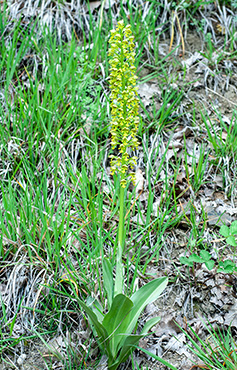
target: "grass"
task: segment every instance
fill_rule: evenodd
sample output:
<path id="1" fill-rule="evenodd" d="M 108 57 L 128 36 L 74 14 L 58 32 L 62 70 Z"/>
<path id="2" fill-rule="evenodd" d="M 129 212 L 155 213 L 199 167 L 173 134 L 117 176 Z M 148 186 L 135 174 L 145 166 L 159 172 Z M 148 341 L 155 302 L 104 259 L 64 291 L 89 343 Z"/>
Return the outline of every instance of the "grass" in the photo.
<path id="1" fill-rule="evenodd" d="M 206 368 L 211 370 L 214 369 L 224 369 L 226 368 L 235 370 L 237 362 L 236 352 L 237 348 L 236 343 L 231 333 L 231 329 L 229 327 L 227 330 L 218 328 L 215 330 L 213 326 L 209 323 L 204 325 L 207 330 L 208 334 L 207 338 L 203 341 L 191 328 L 190 333 L 186 334 L 194 347 L 190 347 L 191 351 L 195 353 L 200 360 L 204 363 Z M 199 368 L 203 368 L 200 364 Z M 193 336 L 191 338 L 190 334 Z"/>
<path id="2" fill-rule="evenodd" d="M 192 367 L 193 368 L 197 367 L 201 369 L 203 368 L 212 370 L 213 369 L 229 369 L 234 370 L 236 367 L 237 358 L 236 353 L 237 348 L 236 343 L 233 338 L 231 333 L 231 329 L 223 330 L 219 329 L 215 330 L 213 326 L 209 323 L 204 325 L 208 333 L 208 337 L 204 340 L 198 335 L 195 332 L 192 328 L 185 332 L 180 326 L 180 328 L 185 334 L 190 341 L 192 345 L 188 345 L 190 351 L 194 353 L 197 357 L 201 363 L 199 364 L 195 362 Z M 164 362 L 159 357 L 152 353 L 150 353 L 144 349 L 140 349 L 149 355 L 153 358 L 161 362 L 168 367 L 173 370 L 178 370 L 174 366 L 170 366 Z"/>
<path id="3" fill-rule="evenodd" d="M 19 20 L 9 24 L 6 10 L 0 14 L 0 166 L 1 185 L 0 192 L 0 267 L 1 281 L 9 294 L 1 296 L 0 321 L 0 352 L 3 362 L 15 352 L 18 344 L 33 341 L 36 336 L 45 342 L 59 332 L 73 331 L 83 320 L 75 300 L 75 295 L 85 300 L 91 295 L 106 305 L 102 287 L 102 260 L 106 255 L 115 266 L 116 257 L 113 250 L 118 221 L 118 185 L 109 172 L 110 136 L 110 123 L 108 77 L 108 36 L 114 20 L 123 19 L 131 24 L 137 47 L 136 66 L 140 74 L 146 67 L 146 75 L 138 80 L 140 84 L 155 81 L 157 92 L 146 106 L 141 96 L 141 115 L 139 131 L 138 165 L 141 169 L 144 183 L 142 193 L 130 187 L 125 208 L 129 210 L 126 218 L 127 242 L 124 260 L 126 267 L 126 292 L 136 291 L 138 279 L 149 280 L 151 267 L 160 268 L 161 257 L 169 235 L 185 223 L 190 237 L 187 246 L 188 252 L 210 247 L 206 240 L 206 216 L 203 207 L 198 210 L 194 204 L 216 175 L 222 175 L 228 198 L 232 201 L 236 196 L 234 182 L 236 171 L 236 106 L 228 125 L 217 109 L 212 116 L 206 112 L 211 107 L 206 105 L 200 120 L 198 104 L 191 107 L 185 101 L 191 82 L 186 80 L 187 73 L 177 55 L 182 50 L 176 37 L 171 51 L 161 52 L 165 39 L 170 41 L 169 20 L 172 13 L 162 2 L 150 1 L 146 5 L 131 3 L 119 7 L 117 12 L 112 8 L 98 14 L 98 18 L 90 11 L 88 24 L 81 29 L 81 35 L 73 31 L 69 41 L 59 41 L 57 35 L 44 28 L 39 35 L 36 22 L 25 28 Z M 78 352 L 68 344 L 65 354 L 64 369 L 84 368 L 93 361 L 95 350 L 93 340 L 87 339 Z M 185 16 L 187 31 L 193 27 L 193 20 L 202 27 L 206 19 L 201 20 L 197 2 L 177 2 L 175 8 L 180 19 Z M 185 121 L 205 136 L 200 145 L 197 134 L 195 138 L 198 149 L 198 157 L 185 134 L 174 140 L 174 135 L 185 126 Z M 235 23 L 231 23 L 231 29 L 226 32 L 225 49 L 228 53 L 235 48 Z M 204 26 L 202 38 L 206 40 L 207 53 L 211 63 L 216 44 L 208 35 L 208 30 Z M 228 56 L 219 50 L 218 67 L 223 71 L 222 60 L 234 61 L 235 55 Z M 23 332 L 18 333 L 19 317 Z M 191 199 L 188 210 L 186 206 L 187 196 Z M 217 74 L 215 62 L 211 67 Z M 198 2 L 199 7 L 205 6 L 204 2 Z M 227 6 L 231 8 L 233 2 L 227 2 Z M 88 357 L 85 348 L 90 348 Z M 132 368 L 139 368 L 134 362 Z"/>
<path id="4" fill-rule="evenodd" d="M 217 158 L 223 157 L 227 155 L 235 160 L 236 159 L 237 151 L 236 131 L 237 129 L 235 117 L 236 115 L 236 111 L 234 111 L 230 121 L 228 124 L 224 122 L 222 117 L 217 113 L 215 118 L 213 118 L 213 121 L 205 116 L 203 116 L 203 120 L 206 128 L 209 140 L 212 145 L 215 152 Z M 216 129 L 215 124 L 216 119 L 218 122 L 218 129 Z"/>

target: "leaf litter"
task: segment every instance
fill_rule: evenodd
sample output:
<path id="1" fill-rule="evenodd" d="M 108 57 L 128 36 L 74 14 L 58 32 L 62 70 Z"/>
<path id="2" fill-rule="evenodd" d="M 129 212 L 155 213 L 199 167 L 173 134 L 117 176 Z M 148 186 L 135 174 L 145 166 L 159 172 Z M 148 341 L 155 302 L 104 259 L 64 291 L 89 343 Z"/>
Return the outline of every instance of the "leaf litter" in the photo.
<path id="1" fill-rule="evenodd" d="M 236 339 L 237 331 L 237 279 L 235 275 L 216 273 L 216 268 L 210 271 L 200 264 L 193 269 L 180 264 L 180 257 L 187 254 L 187 245 L 195 247 L 199 242 L 208 247 L 215 261 L 223 251 L 224 258 L 232 258 L 233 251 L 222 242 L 218 230 L 223 223 L 228 225 L 237 217 L 236 188 L 236 158 L 226 154 L 218 157 L 207 139 L 209 130 L 219 130 L 219 113 L 227 128 L 233 121 L 233 110 L 236 106 L 236 86 L 237 64 L 235 58 L 230 58 L 230 53 L 223 52 L 219 61 L 221 47 L 230 43 L 230 31 L 234 17 L 232 11 L 217 4 L 215 9 L 210 5 L 205 7 L 204 14 L 200 9 L 200 15 L 206 20 L 204 34 L 210 32 L 214 42 L 219 48 L 210 55 L 204 55 L 202 37 L 189 30 L 184 36 L 186 45 L 184 60 L 178 57 L 179 47 L 170 58 L 177 58 L 182 66 L 186 68 L 186 78 L 181 70 L 170 67 L 169 78 L 165 86 L 153 79 L 141 84 L 138 91 L 142 102 L 148 115 L 141 112 L 145 121 L 151 122 L 148 150 L 140 146 L 137 153 L 139 165 L 136 174 L 137 187 L 136 194 L 141 204 L 142 213 L 133 216 L 132 221 L 141 225 L 145 224 L 149 198 L 147 171 L 152 168 L 150 179 L 154 195 L 151 217 L 157 218 L 164 202 L 163 186 L 168 180 L 168 188 L 173 189 L 174 195 L 178 200 L 177 210 L 181 219 L 176 227 L 166 231 L 161 239 L 162 247 L 159 251 L 159 264 L 153 264 L 153 259 L 147 264 L 146 275 L 156 277 L 161 276 L 165 273 L 170 277 L 170 283 L 161 301 L 147 306 L 143 319 L 144 323 L 148 317 L 161 316 L 161 321 L 155 328 L 152 335 L 141 341 L 140 346 L 165 359 L 180 369 L 190 369 L 193 361 L 198 361 L 187 348 L 188 340 L 175 323 L 189 332 L 187 323 L 205 340 L 206 334 L 201 317 L 206 319 L 216 327 L 231 326 Z M 0 291 L 6 317 L 6 328 L 14 317 L 15 323 L 11 334 L 13 338 L 31 332 L 38 319 L 37 309 L 40 305 L 42 289 L 47 297 L 47 286 L 53 282 L 53 277 L 46 273 L 48 267 L 40 260 L 32 267 L 22 245 L 12 262 L 1 265 L 1 278 Z M 26 347 L 22 342 L 16 347 L 14 355 L 3 353 L 9 364 L 1 363 L 3 370 L 13 368 L 34 369 L 36 356 L 38 365 L 44 367 L 44 362 L 38 351 L 58 368 L 64 368 L 62 358 L 69 355 L 68 348 L 73 347 L 83 359 L 83 352 L 89 349 L 87 342 L 92 336 L 79 312 L 76 317 L 68 317 L 76 325 L 64 334 L 62 321 L 58 323 L 58 335 L 43 344 L 40 340 L 34 344 L 29 341 Z M 48 25 L 50 30 L 53 26 L 52 18 L 55 13 L 59 39 L 70 39 L 73 27 L 80 31 L 82 22 L 88 27 L 88 12 L 76 2 L 67 2 L 61 12 L 56 1 L 53 6 L 40 6 L 40 2 L 21 2 L 9 1 L 10 20 L 4 36 L 10 39 L 14 20 L 23 14 L 28 25 L 37 12 L 40 22 Z M 182 102 L 171 110 L 172 130 L 169 130 L 169 122 L 164 125 L 164 129 L 155 134 L 154 125 L 159 125 L 159 120 L 155 122 L 153 104 L 158 112 L 161 108 L 164 90 L 171 94 L 176 90 L 180 91 L 181 86 L 183 90 Z M 60 167 L 62 173 L 66 172 L 65 159 L 68 158 L 76 164 L 77 153 L 82 150 L 91 129 L 90 121 L 85 117 L 84 135 L 71 149 L 62 147 Z M 133 356 L 136 363 L 151 369 L 164 369 L 163 365 L 155 364 L 153 360 L 137 350 Z M 204 157 L 208 158 L 203 169 L 201 183 L 198 191 L 195 190 L 194 169 L 202 159 L 201 152 L 205 143 Z M 10 158 L 2 154 L 5 148 L 1 147 L 1 174 L 3 181 L 7 181 L 7 174 L 12 165 Z M 14 155 L 26 149 L 13 139 L 8 144 L 7 153 Z M 169 33 L 163 33 L 163 40 L 159 47 L 160 56 L 167 55 L 169 47 Z M 164 8 L 161 17 L 161 24 L 170 18 L 170 4 L 164 1 Z M 154 230 L 149 237 L 151 248 L 150 254 L 145 245 L 146 258 L 152 254 L 152 246 L 156 244 L 157 236 Z M 192 223 L 205 227 L 200 237 L 194 234 Z M 181 161 L 175 184 L 173 182 L 174 168 L 177 161 Z M 70 279 L 70 268 L 61 271 L 61 277 Z M 110 190 L 101 174 L 104 192 L 109 194 Z M 100 353 L 92 339 L 94 350 L 92 361 Z M 76 19 L 74 9 L 82 10 L 82 17 Z M 227 142 L 228 135 L 225 129 L 222 133 L 223 144 Z M 4 236 L 3 240 L 6 247 L 14 242 Z M 192 104 L 200 108 L 193 119 Z M 144 280 L 143 274 L 139 274 L 137 284 L 143 284 Z M 23 178 L 18 177 L 15 181 L 25 187 Z M 100 367 L 106 370 L 106 364 L 102 356 Z M 93 12 L 101 3 L 97 2 L 90 8 Z M 203 114 L 208 116 L 207 127 L 203 122 Z M 73 266 L 77 263 L 73 258 L 73 241 L 71 254 Z M 70 308 L 70 302 L 64 299 L 64 305 Z M 49 180 L 53 198 L 55 190 Z M 217 32 L 217 22 L 220 26 L 221 34 Z M 1 93 L 6 112 L 8 108 Z M 109 177 L 108 163 L 105 159 L 107 173 Z M 120 368 L 131 368 L 129 363 Z M 158 182 L 156 171 L 160 167 Z M 180 43 L 180 35 L 177 39 L 177 47 Z M 11 96 L 14 103 L 14 88 Z M 167 108 L 173 103 L 171 98 Z M 79 242 L 73 238 L 75 246 Z M 149 48 L 146 52 L 149 60 Z M 87 157 L 88 162 L 92 163 L 91 159 Z M 200 45 L 198 53 L 196 45 Z M 218 171 L 222 166 L 223 172 Z M 93 172 L 92 166 L 89 172 Z"/>

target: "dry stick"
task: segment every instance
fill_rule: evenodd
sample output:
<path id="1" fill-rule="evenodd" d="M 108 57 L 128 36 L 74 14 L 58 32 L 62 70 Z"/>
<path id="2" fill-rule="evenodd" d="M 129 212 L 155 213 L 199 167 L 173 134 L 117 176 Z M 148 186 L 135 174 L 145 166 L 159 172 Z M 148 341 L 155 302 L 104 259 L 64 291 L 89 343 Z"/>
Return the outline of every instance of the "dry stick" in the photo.
<path id="1" fill-rule="evenodd" d="M 173 16 L 171 22 L 171 38 L 170 42 L 169 53 L 170 53 L 172 48 L 174 36 L 174 15 Z M 174 14 L 174 12 L 172 13 Z"/>
<path id="2" fill-rule="evenodd" d="M 184 40 L 180 23 L 176 10 L 175 13 L 173 10 L 173 15 L 171 23 L 171 38 L 170 42 L 169 53 L 171 52 L 172 44 L 173 46 L 174 34 L 174 20 L 176 17 L 177 21 L 178 27 L 181 39 L 182 47 L 182 55 L 184 58 L 185 51 L 185 47 Z"/>
<path id="3" fill-rule="evenodd" d="M 175 16 L 177 20 L 179 30 L 181 39 L 183 54 L 183 58 L 185 53 L 185 48 L 183 36 L 181 27 L 177 13 L 175 11 Z"/>

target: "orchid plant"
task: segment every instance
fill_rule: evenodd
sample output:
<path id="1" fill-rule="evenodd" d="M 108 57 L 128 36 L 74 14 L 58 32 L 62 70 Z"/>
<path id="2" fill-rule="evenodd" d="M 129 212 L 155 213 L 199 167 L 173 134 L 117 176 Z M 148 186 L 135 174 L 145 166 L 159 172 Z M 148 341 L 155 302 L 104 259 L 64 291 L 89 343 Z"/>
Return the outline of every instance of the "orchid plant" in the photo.
<path id="1" fill-rule="evenodd" d="M 118 242 L 114 249 L 116 256 L 116 263 L 115 280 L 113 276 L 113 266 L 109 259 L 103 259 L 103 288 L 107 298 L 107 312 L 104 313 L 102 308 L 98 302 L 92 299 L 86 303 L 79 299 L 80 305 L 87 315 L 94 332 L 96 332 L 99 345 L 108 358 L 108 370 L 116 370 L 120 363 L 126 360 L 141 338 L 148 335 L 149 330 L 160 320 L 158 316 L 147 321 L 140 333 L 133 333 L 137 326 L 139 317 L 145 306 L 158 298 L 165 288 L 168 282 L 167 277 L 161 277 L 147 283 L 129 297 L 124 294 L 123 256 L 125 243 L 124 227 L 125 217 L 125 191 L 130 181 L 135 182 L 135 173 L 130 171 L 136 166 L 136 156 L 130 156 L 130 152 L 138 147 L 138 141 L 136 137 L 139 121 L 138 109 L 139 107 L 136 83 L 134 41 L 130 25 L 125 26 L 123 21 L 119 21 L 115 30 L 111 31 L 109 43 L 111 104 L 111 125 L 112 149 L 117 149 L 118 155 L 111 155 L 111 173 L 119 177 L 120 184 L 119 191 L 120 206 L 119 211 Z"/>

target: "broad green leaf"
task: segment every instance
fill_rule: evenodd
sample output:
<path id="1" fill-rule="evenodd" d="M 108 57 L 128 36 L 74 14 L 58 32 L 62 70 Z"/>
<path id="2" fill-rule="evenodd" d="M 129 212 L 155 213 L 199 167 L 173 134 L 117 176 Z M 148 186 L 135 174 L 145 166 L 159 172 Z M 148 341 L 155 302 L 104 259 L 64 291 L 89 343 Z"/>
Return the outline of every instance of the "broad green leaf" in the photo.
<path id="1" fill-rule="evenodd" d="M 103 268 L 103 280 L 104 288 L 107 294 L 108 304 L 108 309 L 110 309 L 112 304 L 113 294 L 113 271 L 110 260 L 106 258 L 104 259 L 103 260 L 102 266 Z"/>
<path id="2" fill-rule="evenodd" d="M 133 302 L 129 298 L 122 294 L 118 294 L 113 300 L 111 308 L 107 314 L 106 314 L 102 323 L 103 327 L 105 328 L 110 338 L 109 337 L 110 348 L 114 358 L 120 348 L 126 337 L 127 329 L 131 320 L 131 311 L 133 307 Z"/>
<path id="3" fill-rule="evenodd" d="M 235 266 L 235 263 L 232 261 L 228 259 L 224 261 L 223 262 L 224 267 L 225 266 L 230 266 L 228 265 Z"/>
<path id="4" fill-rule="evenodd" d="M 228 266 L 225 268 L 218 268 L 217 271 L 219 273 L 233 273 L 234 272 L 234 268 L 232 266 Z"/>
<path id="5" fill-rule="evenodd" d="M 205 261 L 209 261 L 211 259 L 211 255 L 208 251 L 204 250 L 201 250 L 200 253 L 201 258 Z"/>
<path id="6" fill-rule="evenodd" d="M 230 234 L 233 234 L 231 235 L 236 234 L 237 234 L 237 221 L 233 221 L 231 225 L 230 226 Z"/>
<path id="7" fill-rule="evenodd" d="M 157 324 L 160 320 L 162 318 L 158 317 L 154 317 L 154 318 L 149 319 L 145 324 L 141 332 L 141 334 L 146 335 L 153 326 Z"/>
<path id="8" fill-rule="evenodd" d="M 236 246 L 237 246 L 236 240 L 234 236 L 229 236 L 228 238 L 227 236 L 226 242 L 230 245 L 235 247 Z"/>
<path id="9" fill-rule="evenodd" d="M 90 319 L 95 328 L 96 331 L 99 337 L 100 342 L 104 342 L 108 338 L 108 334 L 106 330 L 103 326 L 98 320 L 95 313 L 92 310 L 92 309 L 87 306 L 82 300 L 78 299 L 77 299 L 80 305 L 83 309 Z"/>
<path id="10" fill-rule="evenodd" d="M 231 266 L 235 268 L 236 266 L 234 262 L 228 259 L 222 262 L 220 262 L 220 266 L 221 265 L 225 268 Z"/>
<path id="11" fill-rule="evenodd" d="M 222 225 L 219 231 L 219 232 L 222 236 L 227 237 L 230 235 L 230 231 L 228 226 L 224 225 Z"/>
<path id="12" fill-rule="evenodd" d="M 193 266 L 193 262 L 188 259 L 190 258 L 184 257 L 180 257 L 180 262 L 185 265 L 192 267 Z"/>
<path id="13" fill-rule="evenodd" d="M 136 346 L 141 338 L 145 336 L 141 334 L 137 335 L 138 334 L 129 334 L 131 335 L 127 335 L 120 352 L 119 355 L 114 363 L 111 364 L 111 366 L 108 366 L 109 370 L 116 370 L 120 363 L 124 362 L 128 358 L 131 353 L 136 347 Z"/>
<path id="14" fill-rule="evenodd" d="M 85 304 L 96 314 L 97 318 L 97 319 L 101 324 L 104 318 L 103 309 L 100 303 L 96 299 L 91 297 L 92 296 L 88 296 L 88 297 Z"/>
<path id="15" fill-rule="evenodd" d="M 209 261 L 205 261 L 205 264 L 208 269 L 208 270 L 212 270 L 214 268 L 215 262 L 214 260 L 207 260 Z"/>
<path id="16" fill-rule="evenodd" d="M 157 299 L 164 290 L 166 287 L 168 283 L 168 278 L 164 277 L 162 277 L 154 280 L 146 284 L 137 291 L 131 296 L 131 301 L 132 301 L 134 305 L 132 309 L 130 317 L 131 317 L 131 321 L 129 326 L 127 330 L 127 333 L 131 334 L 133 330 L 143 309 L 147 306 L 147 304 L 151 303 Z"/>
<path id="17" fill-rule="evenodd" d="M 221 261 L 219 264 L 219 269 L 218 267 L 217 272 L 229 273 L 233 273 L 236 269 L 237 271 L 236 265 L 233 261 L 229 260 L 224 260 L 226 261 Z"/>
<path id="18" fill-rule="evenodd" d="M 196 254 L 194 252 L 191 256 L 190 254 L 189 260 L 196 263 L 200 263 L 204 262 L 202 258 Z"/>

